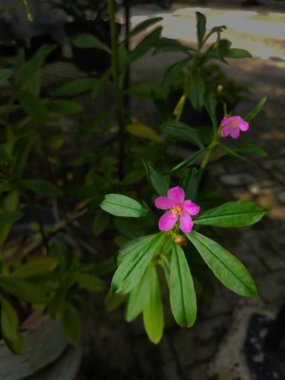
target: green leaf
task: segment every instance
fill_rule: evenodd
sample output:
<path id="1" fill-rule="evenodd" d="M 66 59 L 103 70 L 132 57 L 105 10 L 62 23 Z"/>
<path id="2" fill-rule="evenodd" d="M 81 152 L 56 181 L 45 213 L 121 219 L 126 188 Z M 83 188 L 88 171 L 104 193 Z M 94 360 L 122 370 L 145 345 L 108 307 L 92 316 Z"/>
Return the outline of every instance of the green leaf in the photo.
<path id="1" fill-rule="evenodd" d="M 106 86 L 110 78 L 111 74 L 111 70 L 107 70 L 100 78 L 94 80 L 91 93 L 92 98 L 95 99 L 99 96 L 102 91 Z"/>
<path id="2" fill-rule="evenodd" d="M 254 297 L 258 295 L 255 283 L 251 276 L 243 264 L 234 256 L 224 248 L 212 240 L 192 230 L 189 234 L 185 234 L 196 248 L 208 266 L 215 275 L 227 288 L 240 295 L 248 297 Z"/>
<path id="3" fill-rule="evenodd" d="M 237 201 L 235 202 L 228 202 L 208 211 L 205 212 L 195 217 L 195 224 L 216 226 L 217 227 L 243 227 L 251 225 L 257 222 L 264 216 L 265 216 L 268 210 L 257 204 L 253 202 L 243 201 Z"/>
<path id="4" fill-rule="evenodd" d="M 156 193 L 161 196 L 166 196 L 168 188 L 168 187 L 167 183 L 165 179 L 159 172 L 155 170 L 149 162 L 143 160 L 143 164 L 144 164 L 147 175 L 148 181 Z"/>
<path id="5" fill-rule="evenodd" d="M 0 280 L 0 287 L 6 292 L 14 296 L 19 299 L 29 303 L 35 304 L 39 304 L 46 303 L 47 299 L 46 290 L 42 288 L 39 284 L 35 285 L 35 283 L 30 282 L 26 280 L 9 277 L 2 277 Z"/>
<path id="6" fill-rule="evenodd" d="M 142 246 L 149 243 L 153 238 L 156 235 L 149 235 L 147 236 L 139 237 L 127 243 L 122 246 L 118 253 L 117 260 L 118 264 L 125 260 L 126 257 L 131 254 L 134 255 L 134 253 L 133 252 L 137 250 Z"/>
<path id="7" fill-rule="evenodd" d="M 63 321 L 64 331 L 66 336 L 68 340 L 72 345 L 76 346 L 80 343 L 81 333 L 81 326 L 79 318 L 77 313 L 73 307 L 70 304 L 66 303 L 65 306 L 63 316 Z"/>
<path id="8" fill-rule="evenodd" d="M 101 279 L 94 275 L 88 274 L 79 273 L 75 275 L 74 278 L 82 287 L 92 292 L 94 292 L 101 291 L 105 289 L 105 285 L 103 281 Z"/>
<path id="9" fill-rule="evenodd" d="M 74 101 L 64 100 L 50 100 L 47 104 L 47 106 L 48 110 L 55 113 L 71 115 L 74 114 L 81 112 L 83 109 L 81 105 Z"/>
<path id="10" fill-rule="evenodd" d="M 148 34 L 131 52 L 129 56 L 129 64 L 132 63 L 145 54 L 152 48 L 153 48 L 159 39 L 161 34 L 162 28 L 163 27 L 158 27 Z"/>
<path id="11" fill-rule="evenodd" d="M 22 354 L 24 346 L 23 343 L 23 339 L 19 333 L 19 321 L 17 313 L 14 309 L 6 299 L 2 298 L 1 301 L 1 329 L 2 335 L 7 345 L 12 351 L 15 354 Z"/>
<path id="12" fill-rule="evenodd" d="M 189 91 L 190 100 L 194 108 L 200 111 L 204 104 L 204 100 L 205 90 L 206 90 L 204 81 L 202 77 L 199 72 L 195 71 L 194 71 L 191 76 L 190 82 Z"/>
<path id="13" fill-rule="evenodd" d="M 112 311 L 116 309 L 118 307 L 125 301 L 127 296 L 125 295 L 120 295 L 114 294 L 110 288 L 108 292 L 104 301 L 104 304 L 107 311 Z"/>
<path id="14" fill-rule="evenodd" d="M 159 233 L 148 237 L 138 239 L 137 238 L 138 242 L 134 241 L 133 244 L 128 246 L 129 252 L 128 250 L 127 255 L 125 250 L 125 256 L 123 260 L 120 264 L 114 275 L 112 282 L 112 288 L 114 293 L 118 293 L 125 294 L 131 291 L 136 285 L 140 280 L 152 259 L 158 252 L 161 245 L 164 240 L 166 235 L 163 233 Z"/>
<path id="15" fill-rule="evenodd" d="M 39 179 L 25 179 L 27 180 L 22 180 L 22 183 L 24 187 L 42 196 L 47 197 L 58 197 L 62 195 L 62 193 L 60 189 L 52 183 L 48 181 Z"/>
<path id="16" fill-rule="evenodd" d="M 192 155 L 188 158 L 184 160 L 171 169 L 171 173 L 172 172 L 179 170 L 183 168 L 187 168 L 192 165 L 194 164 L 204 151 L 204 149 L 201 149 Z"/>
<path id="17" fill-rule="evenodd" d="M 232 49 L 229 49 L 226 55 L 227 57 L 232 58 L 248 58 L 253 56 L 246 50 L 244 49 L 230 48 Z"/>
<path id="18" fill-rule="evenodd" d="M 106 51 L 107 53 L 111 54 L 111 50 L 109 46 L 105 44 L 100 40 L 98 38 L 91 34 L 81 34 L 72 38 L 71 41 L 74 46 L 81 48 L 95 48 Z"/>
<path id="19" fill-rule="evenodd" d="M 262 148 L 255 144 L 239 144 L 238 146 L 232 149 L 231 150 L 236 153 L 241 154 L 249 154 L 251 153 L 260 155 L 265 157 L 267 154 Z"/>
<path id="20" fill-rule="evenodd" d="M 185 53 L 189 55 L 191 54 L 193 55 L 194 50 L 175 39 L 171 38 L 167 38 L 163 37 L 165 38 L 160 38 L 156 44 L 155 49 L 155 53 L 166 52 L 181 52 Z"/>
<path id="21" fill-rule="evenodd" d="M 59 97 L 74 96 L 79 95 L 85 92 L 92 90 L 95 84 L 96 85 L 98 81 L 99 80 L 92 78 L 83 78 L 79 79 L 71 80 L 61 85 L 55 89 L 49 92 L 51 96 Z"/>
<path id="22" fill-rule="evenodd" d="M 19 195 L 20 195 L 18 190 L 11 190 L 6 196 L 3 201 L 3 212 L 17 212 L 17 209 L 19 205 Z M 0 223 L 1 228 L 0 231 L 0 247 L 2 246 L 10 232 L 13 225 L 15 221 L 15 218 L 12 223 L 5 223 L 5 225 L 4 225 Z"/>
<path id="23" fill-rule="evenodd" d="M 104 232 L 108 225 L 109 225 L 110 219 L 110 215 L 105 212 L 104 213 L 102 209 L 98 209 L 98 211 L 97 211 L 94 219 L 92 228 L 93 234 L 96 238 L 98 236 L 103 232 Z"/>
<path id="24" fill-rule="evenodd" d="M 130 217 L 137 218 L 146 216 L 147 212 L 140 203 L 133 199 L 129 197 L 119 194 L 107 194 L 104 199 L 100 206 L 103 210 L 113 215 L 121 217 Z"/>
<path id="25" fill-rule="evenodd" d="M 170 66 L 165 73 L 162 82 L 162 87 L 167 89 L 168 88 L 180 78 L 183 73 L 183 69 L 189 64 L 189 58 L 186 58 L 186 59 L 178 61 Z"/>
<path id="26" fill-rule="evenodd" d="M 58 261 L 56 258 L 52 257 L 41 257 L 39 258 L 33 259 L 33 260 L 23 265 L 14 271 L 11 275 L 12 277 L 17 278 L 23 278 L 23 279 L 39 275 L 48 272 L 52 272 L 58 265 Z"/>
<path id="27" fill-rule="evenodd" d="M 6 81 L 12 76 L 13 72 L 13 70 L 9 69 L 0 69 L 0 85 L 5 84 Z"/>
<path id="28" fill-rule="evenodd" d="M 21 91 L 16 95 L 22 107 L 28 116 L 30 116 L 34 121 L 38 123 L 42 123 L 46 121 L 48 117 L 48 112 L 46 107 L 43 101 L 39 98 L 38 97 L 27 92 Z"/>
<path id="29" fill-rule="evenodd" d="M 131 30 L 127 36 L 127 38 L 130 38 L 134 36 L 142 31 L 144 31 L 151 26 L 163 20 L 163 18 L 161 17 L 155 17 L 153 18 L 147 19 L 143 21 L 137 25 Z"/>
<path id="30" fill-rule="evenodd" d="M 267 100 L 267 96 L 266 96 L 264 97 L 263 97 L 253 109 L 244 119 L 247 121 L 249 121 L 255 117 L 262 109 L 264 105 Z"/>
<path id="31" fill-rule="evenodd" d="M 214 129 L 216 130 L 218 125 L 216 113 L 216 109 L 218 104 L 216 96 L 215 97 L 214 93 L 210 92 L 205 97 L 205 107 L 211 119 Z"/>
<path id="32" fill-rule="evenodd" d="M 196 14 L 196 30 L 198 43 L 198 47 L 201 48 L 203 45 L 205 35 L 206 31 L 206 22 L 207 22 L 206 18 L 203 14 L 199 12 L 195 12 Z"/>
<path id="33" fill-rule="evenodd" d="M 184 123 L 177 121 L 173 120 L 162 124 L 161 127 L 162 131 L 169 135 L 178 139 L 182 141 L 188 141 L 194 144 L 200 148 L 202 148 L 203 144 L 196 129 L 191 127 Z"/>
<path id="34" fill-rule="evenodd" d="M 148 268 L 147 272 L 149 291 L 146 298 L 143 310 L 143 320 L 145 329 L 150 341 L 156 344 L 159 343 L 163 333 L 164 326 L 163 307 L 161 298 L 161 294 L 156 269 L 154 263 Z"/>
<path id="35" fill-rule="evenodd" d="M 9 224 L 13 224 L 23 216 L 22 212 L 18 211 L 0 211 L 0 226 L 2 229 L 4 225 Z"/>
<path id="36" fill-rule="evenodd" d="M 174 244 L 172 251 L 171 260 L 169 292 L 170 290 L 170 305 L 175 319 L 178 324 L 183 327 L 191 327 L 195 323 L 197 312 L 196 296 L 193 281 L 188 263 L 183 250 L 180 246 Z"/>
<path id="37" fill-rule="evenodd" d="M 135 319 L 143 310 L 146 299 L 149 292 L 149 282 L 148 284 L 149 279 L 148 270 L 146 270 L 140 281 L 132 290 L 129 294 L 129 296 L 126 307 L 125 312 L 125 319 L 129 322 Z"/>

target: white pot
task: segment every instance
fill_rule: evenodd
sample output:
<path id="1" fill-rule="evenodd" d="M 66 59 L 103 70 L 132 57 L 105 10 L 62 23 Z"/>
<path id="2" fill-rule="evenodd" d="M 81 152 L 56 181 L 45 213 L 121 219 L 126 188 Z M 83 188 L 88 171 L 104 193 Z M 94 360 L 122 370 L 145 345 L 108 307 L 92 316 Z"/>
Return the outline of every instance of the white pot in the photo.
<path id="1" fill-rule="evenodd" d="M 64 334 L 62 323 L 58 320 L 53 320 L 47 316 L 42 316 L 35 321 L 27 330 L 23 332 L 24 344 L 24 352 L 20 355 L 14 355 L 6 346 L 3 340 L 0 340 L 0 380 L 19 380 L 37 373 L 41 369 L 54 362 L 64 351 L 67 348 L 68 344 L 67 340 Z"/>

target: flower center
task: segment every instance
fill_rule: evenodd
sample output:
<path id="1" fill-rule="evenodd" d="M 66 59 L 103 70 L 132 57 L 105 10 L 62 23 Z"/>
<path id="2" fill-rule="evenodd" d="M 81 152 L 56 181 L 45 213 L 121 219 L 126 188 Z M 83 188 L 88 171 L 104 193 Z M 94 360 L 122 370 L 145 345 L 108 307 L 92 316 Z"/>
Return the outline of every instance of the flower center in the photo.
<path id="1" fill-rule="evenodd" d="M 176 206 L 174 206 L 171 210 L 172 214 L 175 215 L 181 216 L 182 214 L 182 207 L 178 205 Z"/>
<path id="2" fill-rule="evenodd" d="M 234 120 L 230 122 L 231 127 L 238 127 L 239 124 L 238 123 L 236 120 Z"/>

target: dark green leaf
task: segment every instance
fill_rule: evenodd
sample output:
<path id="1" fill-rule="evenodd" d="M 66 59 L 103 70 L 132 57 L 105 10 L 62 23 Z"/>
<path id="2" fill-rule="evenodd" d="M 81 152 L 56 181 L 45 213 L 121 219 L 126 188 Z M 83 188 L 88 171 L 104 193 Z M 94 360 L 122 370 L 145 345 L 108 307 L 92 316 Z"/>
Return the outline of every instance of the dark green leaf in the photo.
<path id="1" fill-rule="evenodd" d="M 47 299 L 46 291 L 39 284 L 35 285 L 35 284 L 26 280 L 13 278 L 9 277 L 2 277 L 0 280 L 0 287 L 6 292 L 26 302 L 34 304 L 39 304 L 46 303 Z"/>
<path id="2" fill-rule="evenodd" d="M 64 331 L 67 338 L 72 345 L 76 346 L 80 343 L 81 333 L 81 326 L 79 318 L 77 313 L 73 307 L 69 304 L 66 303 L 65 306 L 63 316 L 63 321 Z"/>
<path id="3" fill-rule="evenodd" d="M 158 22 L 162 21 L 164 19 L 161 17 L 156 17 L 148 19 L 147 19 L 143 21 L 137 25 L 131 30 L 127 36 L 127 38 L 133 37 L 134 36 L 142 31 L 144 31 L 151 26 Z"/>
<path id="4" fill-rule="evenodd" d="M 258 295 L 254 281 L 243 264 L 234 256 L 224 248 L 215 242 L 208 238 L 192 230 L 189 234 L 186 235 L 188 238 L 196 248 L 208 266 L 215 275 L 227 288 L 240 295 L 248 297 L 253 297 Z"/>
<path id="5" fill-rule="evenodd" d="M 0 225 L 2 229 L 5 224 L 7 224 L 14 223 L 22 217 L 22 212 L 18 211 L 0 211 Z"/>
<path id="6" fill-rule="evenodd" d="M 12 76 L 13 72 L 13 70 L 9 69 L 0 69 L 0 85 L 5 84 L 6 81 Z"/>
<path id="7" fill-rule="evenodd" d="M 203 79 L 199 72 L 195 71 L 194 71 L 191 76 L 189 90 L 190 101 L 195 109 L 199 110 L 203 107 L 204 103 L 205 88 L 205 84 Z"/>
<path id="8" fill-rule="evenodd" d="M 27 92 L 22 91 L 18 93 L 17 92 L 17 97 L 22 107 L 28 116 L 30 116 L 34 121 L 38 123 L 42 123 L 47 120 L 48 116 L 48 112 L 46 107 L 42 100 L 36 96 L 31 94 Z"/>
<path id="9" fill-rule="evenodd" d="M 145 161 L 143 161 L 147 175 L 148 180 L 150 184 L 154 190 L 157 194 L 162 196 L 166 196 L 168 188 L 168 187 L 167 183 L 165 179 L 159 172 L 155 170 L 149 162 Z"/>
<path id="10" fill-rule="evenodd" d="M 162 87 L 164 88 L 168 88 L 176 82 L 178 78 L 180 78 L 183 73 L 183 69 L 189 64 L 189 58 L 186 58 L 186 59 L 178 61 L 178 62 L 171 65 L 167 70 L 164 75 L 162 82 Z"/>
<path id="11" fill-rule="evenodd" d="M 227 57 L 232 58 L 248 58 L 253 56 L 248 52 L 249 51 L 242 49 L 232 48 L 228 50 Z"/>
<path id="12" fill-rule="evenodd" d="M 131 217 L 136 218 L 146 216 L 147 212 L 140 203 L 133 199 L 129 197 L 119 194 L 107 194 L 104 199 L 100 206 L 103 210 L 113 215 L 123 217 Z"/>
<path id="13" fill-rule="evenodd" d="M 264 105 L 267 100 L 267 96 L 266 96 L 264 97 L 263 97 L 253 109 L 244 119 L 248 121 L 249 121 L 255 117 L 262 109 Z"/>
<path id="14" fill-rule="evenodd" d="M 186 168 L 194 164 L 204 151 L 204 149 L 201 149 L 192 155 L 188 158 L 184 160 L 178 164 L 173 168 L 172 167 L 171 172 L 179 170 L 183 168 Z"/>
<path id="15" fill-rule="evenodd" d="M 58 260 L 52 257 L 41 257 L 34 259 L 21 266 L 12 273 L 11 276 L 15 278 L 23 278 L 23 279 L 38 275 L 44 273 L 53 271 L 58 265 Z"/>
<path id="16" fill-rule="evenodd" d="M 162 131 L 169 135 L 178 139 L 182 141 L 188 141 L 194 144 L 200 148 L 202 148 L 203 144 L 195 128 L 193 128 L 184 123 L 177 121 L 173 120 L 162 124 L 161 127 Z"/>
<path id="17" fill-rule="evenodd" d="M 218 104 L 216 96 L 215 97 L 214 93 L 210 92 L 205 97 L 205 107 L 211 119 L 214 129 L 216 130 L 218 125 L 216 113 L 216 109 Z"/>
<path id="18" fill-rule="evenodd" d="M 195 219 L 195 224 L 210 225 L 220 227 L 243 227 L 251 225 L 257 222 L 264 216 L 265 216 L 268 210 L 257 204 L 252 202 L 244 201 L 237 201 L 235 202 L 229 202 L 210 210 L 199 215 Z"/>
<path id="19" fill-rule="evenodd" d="M 92 229 L 94 236 L 98 236 L 103 232 L 104 232 L 108 225 L 110 221 L 110 215 L 100 209 L 98 209 L 95 216 Z"/>
<path id="20" fill-rule="evenodd" d="M 146 298 L 143 310 L 143 320 L 146 332 L 151 342 L 155 343 L 155 344 L 159 343 L 163 333 L 164 325 L 163 308 L 160 289 L 155 265 L 151 264 L 148 269 L 147 272 L 149 291 Z"/>
<path id="21" fill-rule="evenodd" d="M 49 197 L 58 197 L 62 195 L 62 193 L 60 189 L 52 183 L 48 181 L 39 179 L 25 179 L 27 180 L 22 180 L 22 183 L 24 187 L 42 196 Z"/>
<path id="22" fill-rule="evenodd" d="M 129 294 L 128 300 L 127 303 L 125 310 L 125 319 L 129 322 L 135 319 L 142 311 L 143 310 L 146 299 L 149 292 L 149 282 L 148 284 L 149 277 L 148 270 L 146 270 L 140 281 L 132 290 Z"/>
<path id="23" fill-rule="evenodd" d="M 47 107 L 49 111 L 57 113 L 70 115 L 78 113 L 82 111 L 83 109 L 81 105 L 76 102 L 67 100 L 51 100 L 47 103 Z"/>
<path id="24" fill-rule="evenodd" d="M 105 285 L 103 281 L 99 278 L 96 276 L 89 274 L 88 274 L 79 273 L 75 275 L 74 278 L 82 287 L 92 292 L 94 292 L 101 291 L 105 289 Z"/>
<path id="25" fill-rule="evenodd" d="M 139 282 L 145 271 L 155 254 L 157 254 L 161 245 L 165 238 L 165 234 L 161 233 L 153 235 L 143 238 L 138 239 L 137 238 L 138 242 L 134 241 L 131 245 L 128 246 L 128 250 L 126 253 L 126 247 L 124 253 L 124 257 L 114 275 L 112 282 L 112 288 L 116 294 L 117 293 L 125 294 L 131 291 L 136 285 Z"/>
<path id="26" fill-rule="evenodd" d="M 55 89 L 51 91 L 50 92 L 51 96 L 59 97 L 72 96 L 79 95 L 85 92 L 89 91 L 93 89 L 93 86 L 97 84 L 98 80 L 93 78 L 80 78 L 82 79 L 77 79 L 71 80 L 59 86 Z"/>
<path id="27" fill-rule="evenodd" d="M 23 339 L 19 333 L 19 321 L 17 313 L 7 300 L 2 298 L 1 301 L 1 328 L 2 336 L 6 343 L 13 353 L 17 354 L 21 354 L 23 350 Z"/>
<path id="28" fill-rule="evenodd" d="M 267 154 L 262 148 L 257 145 L 253 144 L 239 144 L 239 145 L 231 150 L 234 152 L 240 154 L 248 154 L 253 153 L 258 154 L 262 156 L 267 156 Z"/>
<path id="29" fill-rule="evenodd" d="M 175 51 L 189 53 L 193 50 L 187 46 L 183 45 L 182 43 L 175 39 L 169 38 L 160 38 L 157 43 L 155 47 L 155 53 L 162 52 L 171 52 Z"/>
<path id="30" fill-rule="evenodd" d="M 111 50 L 109 46 L 105 44 L 96 37 L 94 35 L 88 34 L 81 34 L 74 37 L 73 37 L 71 41 L 74 46 L 81 48 L 95 48 L 106 51 L 107 53 L 111 54 Z"/>
<path id="31" fill-rule="evenodd" d="M 195 323 L 197 312 L 196 295 L 190 269 L 183 250 L 180 246 L 174 244 L 172 251 L 171 260 L 169 292 L 170 290 L 170 305 L 175 319 L 178 324 L 183 327 L 190 327 Z"/>
<path id="32" fill-rule="evenodd" d="M 145 54 L 152 48 L 154 47 L 158 40 L 159 40 L 162 29 L 162 27 L 158 27 L 148 34 L 131 52 L 129 56 L 129 63 L 132 63 Z"/>
<path id="33" fill-rule="evenodd" d="M 198 47 L 201 48 L 203 45 L 205 35 L 206 31 L 206 18 L 202 13 L 198 12 L 196 12 L 196 30 L 198 43 Z"/>

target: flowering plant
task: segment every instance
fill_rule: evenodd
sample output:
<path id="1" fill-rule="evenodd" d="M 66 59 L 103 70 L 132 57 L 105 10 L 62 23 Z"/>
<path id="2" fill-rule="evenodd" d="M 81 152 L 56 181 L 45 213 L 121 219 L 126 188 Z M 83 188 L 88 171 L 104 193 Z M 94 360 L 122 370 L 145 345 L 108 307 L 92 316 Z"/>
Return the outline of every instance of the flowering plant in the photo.
<path id="1" fill-rule="evenodd" d="M 20 61 L 17 66 L 0 69 L 0 81 L 10 90 L 1 109 L 0 122 L 6 130 L 0 145 L 1 225 L 0 237 L 1 255 L 0 300 L 1 306 L 2 336 L 13 351 L 19 353 L 24 347 L 19 333 L 21 317 L 17 304 L 27 313 L 38 308 L 53 317 L 62 316 L 65 329 L 70 341 L 74 344 L 80 342 L 80 327 L 77 309 L 90 310 L 89 293 L 103 289 L 104 284 L 97 276 L 115 271 L 106 300 L 107 308 L 111 309 L 122 302 L 126 303 L 125 314 L 128 322 L 142 313 L 146 331 L 151 341 L 158 343 L 164 328 L 163 305 L 161 290 L 163 281 L 158 273 L 162 268 L 169 290 L 170 305 L 175 321 L 182 326 L 189 327 L 194 324 L 197 313 L 196 290 L 199 283 L 203 289 L 203 282 L 192 261 L 199 257 L 226 287 L 243 296 L 257 296 L 257 291 L 253 279 L 242 263 L 223 247 L 204 234 L 203 227 L 246 227 L 260 220 L 266 213 L 265 209 L 251 202 L 234 201 L 213 203 L 204 201 L 202 197 L 203 177 L 213 163 L 218 164 L 229 157 L 233 159 L 245 159 L 248 153 L 264 153 L 256 146 L 238 143 L 233 149 L 225 145 L 225 136 L 238 137 L 239 131 L 248 129 L 248 124 L 262 108 L 265 98 L 244 118 L 230 115 L 225 105 L 223 121 L 217 117 L 217 100 L 214 93 L 206 90 L 200 66 L 210 59 L 223 60 L 228 57 L 242 57 L 250 55 L 243 50 L 231 48 L 229 41 L 219 38 L 225 27 L 206 28 L 206 18 L 197 12 L 197 50 L 190 48 L 177 41 L 161 37 L 160 18 L 145 20 L 126 35 L 124 40 L 129 40 L 150 26 L 154 28 L 131 50 L 117 39 L 114 0 L 108 0 L 108 15 L 112 40 L 111 48 L 91 35 L 78 36 L 73 42 L 82 47 L 96 47 L 108 53 L 112 59 L 112 65 L 100 78 L 88 76 L 42 91 L 41 74 L 42 64 L 52 48 L 43 46 L 30 61 Z M 148 52 L 161 52 L 170 50 L 184 52 L 187 57 L 169 68 L 155 90 L 147 91 L 149 100 L 159 103 L 158 91 L 163 91 L 183 68 L 187 67 L 183 92 L 174 109 L 167 113 L 160 127 L 147 125 L 133 118 L 126 98 L 146 93 L 133 86 L 124 87 L 131 65 Z M 114 102 L 108 102 L 108 107 L 88 120 L 79 118 L 78 130 L 62 134 L 59 127 L 62 115 L 69 117 L 82 112 L 83 106 L 70 98 L 89 92 L 93 100 L 99 97 L 110 80 L 113 86 Z M 181 116 L 187 99 L 198 108 L 204 105 L 212 123 L 206 132 L 181 122 Z M 16 228 L 16 224 L 29 210 L 33 210 L 33 231 L 20 255 L 15 247 L 10 247 L 9 237 Z M 114 250 L 114 244 L 120 248 L 115 260 L 104 257 L 100 272 L 94 258 L 96 251 L 105 251 L 105 240 Z M 51 225 L 45 226 L 38 211 L 43 204 L 51 208 L 54 219 Z M 70 241 L 77 243 L 70 248 L 58 238 L 63 230 Z M 75 221 L 84 216 L 88 232 L 83 232 Z M 214 33 L 218 40 L 207 49 L 205 43 Z M 56 130 L 47 127 L 51 118 L 56 121 Z M 191 148 L 179 149 L 186 143 L 191 143 Z M 159 216 L 157 208 L 166 212 Z"/>

